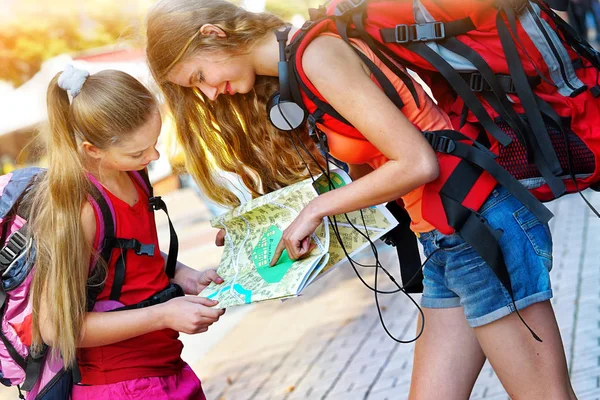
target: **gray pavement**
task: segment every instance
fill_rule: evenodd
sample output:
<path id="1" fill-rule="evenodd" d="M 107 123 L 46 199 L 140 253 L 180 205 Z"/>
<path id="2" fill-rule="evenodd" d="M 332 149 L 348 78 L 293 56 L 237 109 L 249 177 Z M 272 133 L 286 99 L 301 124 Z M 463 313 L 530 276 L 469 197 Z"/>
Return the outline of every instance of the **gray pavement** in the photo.
<path id="1" fill-rule="evenodd" d="M 255 305 L 193 368 L 201 376 L 208 399 L 226 400 L 363 399 L 407 399 L 414 345 L 394 343 L 383 331 L 376 312 L 373 296 L 356 278 L 350 266 L 345 265 L 308 288 L 300 298 L 281 303 L 276 301 Z M 556 216 L 551 223 L 554 240 L 554 266 L 552 273 L 554 296 L 552 301 L 561 330 L 573 385 L 580 400 L 600 399 L 600 244 L 595 242 L 600 236 L 600 222 L 585 206 L 579 196 L 572 195 L 549 204 Z M 404 340 L 412 338 L 416 328 L 417 311 L 404 295 L 380 296 L 388 329 Z M 474 388 L 471 399 L 508 399 L 507 394 L 487 362 Z M 385 266 L 395 271 L 398 262 L 393 250 L 380 246 Z M 586 191 L 586 196 L 600 207 L 600 194 Z M 365 280 L 373 282 L 373 275 L 367 271 Z M 446 398 L 441 392 L 439 399 Z"/>
<path id="2" fill-rule="evenodd" d="M 183 357 L 202 379 L 208 400 L 374 399 L 407 399 L 414 345 L 394 343 L 383 331 L 376 312 L 373 294 L 360 283 L 350 265 L 344 265 L 309 287 L 301 297 L 284 302 L 272 301 L 255 305 L 230 308 L 221 320 L 206 333 L 192 336 L 181 335 L 185 346 Z M 600 400 L 600 242 L 600 220 L 594 217 L 577 195 L 571 195 L 549 204 L 556 217 L 551 222 L 551 229 L 554 236 L 553 303 L 561 330 L 573 385 L 580 400 Z M 213 244 L 216 231 L 210 227 L 208 212 L 191 190 L 181 190 L 164 197 L 180 238 L 180 260 L 197 269 L 216 267 L 222 251 Z M 385 322 L 393 334 L 405 340 L 413 337 L 416 327 L 417 312 L 413 304 L 403 295 L 380 296 Z M 508 399 L 507 395 L 487 362 L 472 392 L 471 399 Z M 383 264 L 397 275 L 397 263 L 394 250 L 385 246 L 379 246 Z M 164 217 L 157 216 L 161 248 L 168 249 L 168 226 Z M 16 389 L 1 388 L 0 399 L 16 399 Z M 600 207 L 600 194 L 585 192 L 589 199 Z M 373 282 L 372 270 L 362 272 L 367 282 Z"/>

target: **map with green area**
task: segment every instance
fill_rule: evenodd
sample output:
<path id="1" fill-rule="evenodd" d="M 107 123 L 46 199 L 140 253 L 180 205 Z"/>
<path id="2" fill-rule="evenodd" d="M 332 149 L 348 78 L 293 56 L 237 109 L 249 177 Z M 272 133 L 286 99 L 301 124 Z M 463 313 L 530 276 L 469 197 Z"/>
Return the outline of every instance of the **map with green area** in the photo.
<path id="1" fill-rule="evenodd" d="M 341 170 L 333 170 L 328 180 L 325 176 L 319 177 L 313 185 L 311 178 L 250 201 L 211 221 L 212 227 L 225 229 L 225 241 L 223 255 L 217 271 L 224 280 L 222 285 L 211 284 L 200 294 L 219 301 L 218 307 L 228 307 L 274 299 L 281 299 L 298 296 L 305 287 L 325 273 L 332 270 L 345 260 L 345 251 L 352 256 L 369 245 L 366 235 L 374 241 L 393 228 L 397 223 L 384 206 L 377 206 L 343 215 L 324 219 L 311 237 L 315 247 L 307 257 L 293 262 L 285 250 L 277 263 L 271 267 L 270 262 L 284 231 L 306 205 L 321 193 L 328 192 L 331 186 L 338 188 L 351 183 L 350 177 Z"/>

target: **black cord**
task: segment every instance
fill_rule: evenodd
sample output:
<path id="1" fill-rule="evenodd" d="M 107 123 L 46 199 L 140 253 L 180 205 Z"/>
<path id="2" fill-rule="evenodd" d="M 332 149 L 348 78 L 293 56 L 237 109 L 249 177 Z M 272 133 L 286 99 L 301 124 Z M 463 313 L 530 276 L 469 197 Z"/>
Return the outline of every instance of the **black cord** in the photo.
<path id="1" fill-rule="evenodd" d="M 363 267 L 368 267 L 355 261 L 350 255 L 345 247 L 341 237 L 335 216 L 327 216 L 334 233 L 345 255 L 360 281 L 370 290 L 374 292 L 376 306 L 382 327 L 391 339 L 399 343 L 411 343 L 417 340 L 422 335 L 425 325 L 425 320 L 423 311 L 411 295 L 404 290 L 404 287 L 400 286 L 393 276 L 384 268 L 380 261 L 377 249 L 375 245 L 368 235 L 368 231 L 364 222 L 364 216 L 361 209 L 361 215 L 365 228 L 366 235 L 351 222 L 346 212 L 344 216 L 351 227 L 368 241 L 375 258 L 375 265 L 370 267 L 375 268 L 375 274 L 373 287 L 367 283 L 358 271 L 356 265 Z M 378 294 L 393 294 L 399 292 L 404 293 L 417 308 L 421 317 L 422 323 L 419 331 L 414 338 L 406 341 L 397 338 L 390 333 L 384 321 L 379 301 Z M 317 166 L 320 171 L 327 179 L 330 190 L 335 188 L 330 176 L 329 161 L 329 153 L 323 149 L 325 154 L 326 170 L 322 168 L 318 161 L 304 143 L 295 129 L 291 129 L 303 149 Z M 382 291 L 377 289 L 378 282 L 378 272 L 380 268 L 397 288 L 397 290 L 389 291 Z M 294 140 L 294 138 L 290 133 L 289 137 L 296 152 L 307 169 L 314 184 L 316 181 L 306 161 L 300 152 Z M 425 261 L 421 266 L 421 269 L 414 274 L 408 282 L 412 282 L 422 269 L 425 264 L 435 252 L 435 250 Z M 291 128 L 292 126 L 281 109 L 280 103 L 276 105 L 282 117 Z"/>

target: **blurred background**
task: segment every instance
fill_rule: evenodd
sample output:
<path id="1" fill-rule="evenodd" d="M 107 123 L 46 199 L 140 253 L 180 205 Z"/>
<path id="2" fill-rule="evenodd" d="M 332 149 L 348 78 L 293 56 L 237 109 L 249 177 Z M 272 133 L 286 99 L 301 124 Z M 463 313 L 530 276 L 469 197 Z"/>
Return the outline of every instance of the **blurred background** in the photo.
<path id="1" fill-rule="evenodd" d="M 302 388 L 329 390 L 335 386 L 350 363 L 338 373 L 344 357 L 357 355 L 355 364 L 362 368 L 363 361 L 371 366 L 374 346 L 394 356 L 403 370 L 388 377 L 393 380 L 393 398 L 397 399 L 409 379 L 411 347 L 399 347 L 384 336 L 374 315 L 371 294 L 362 288 L 346 267 L 334 279 L 344 281 L 335 285 L 335 290 L 323 290 L 326 285 L 333 286 L 327 277 L 311 288 L 304 300 L 287 302 L 284 309 L 274 302 L 255 309 L 251 306 L 229 309 L 225 319 L 203 335 L 181 335 L 185 345 L 183 357 L 204 380 L 209 398 L 226 398 L 218 395 L 227 392 L 227 399 L 241 399 L 235 389 L 252 394 L 245 377 L 254 377 L 276 385 L 274 398 L 287 397 L 299 381 L 291 378 L 304 370 L 303 363 L 310 362 L 322 373 L 306 379 L 295 398 L 316 398 L 302 393 Z M 45 165 L 35 138 L 39 126 L 47 121 L 45 94 L 50 80 L 68 64 L 94 72 L 105 69 L 118 69 L 131 74 L 157 93 L 144 58 L 144 17 L 155 0 L 0 0 L 0 175 L 27 165 Z M 560 233 L 558 257 L 553 273 L 562 278 L 559 292 L 564 294 L 557 313 L 561 327 L 565 327 L 566 346 L 576 386 L 596 392 L 599 378 L 590 365 L 597 369 L 597 307 L 589 307 L 597 293 L 597 268 L 589 262 L 593 275 L 583 274 L 584 257 L 578 258 L 582 240 L 568 224 L 583 225 L 581 208 L 562 201 L 563 219 L 554 230 Z M 210 227 L 209 219 L 225 210 L 207 201 L 186 173 L 181 152 L 174 138 L 172 125 L 165 109 L 163 132 L 158 146 L 163 157 L 149 165 L 150 177 L 157 193 L 165 196 L 180 237 L 180 260 L 199 269 L 217 266 L 222 250 L 214 246 L 215 230 Z M 233 0 L 253 12 L 268 10 L 299 27 L 308 16 L 308 8 L 317 6 L 326 0 Z M 561 14 L 595 45 L 599 11 L 598 0 L 572 0 L 569 12 Z M 474 392 L 495 397 L 503 389 L 489 368 Z M 157 220 L 161 245 L 165 246 L 169 236 L 168 222 L 161 215 Z M 388 317 L 406 332 L 415 328 L 395 314 Z M 16 389 L 0 387 L 0 400 L 16 398 Z M 408 302 L 393 309 L 404 318 L 410 317 L 411 306 Z M 223 177 L 239 188 L 240 197 L 249 197 L 234 176 L 223 173 Z M 372 339 L 362 353 L 349 351 L 354 339 L 361 347 L 368 337 Z M 582 311 L 578 315 L 579 294 L 587 284 L 589 297 L 582 297 Z M 579 274 L 567 273 L 574 265 L 580 265 Z M 582 336 L 581 345 L 574 344 L 578 330 Z M 338 335 L 340 342 L 327 339 L 326 335 Z M 395 257 L 395 249 L 388 247 L 388 257 Z M 322 352 L 313 360 L 310 352 L 315 350 Z M 373 377 L 360 371 L 373 386 Z M 283 379 L 280 374 L 289 372 L 289 378 Z M 383 374 L 380 383 L 390 382 Z M 583 237 L 597 237 L 591 231 Z M 591 251 L 589 260 L 598 258 Z M 332 347 L 321 347 L 320 340 Z M 323 375 L 333 371 L 336 375 Z"/>
<path id="2" fill-rule="evenodd" d="M 93 73 L 105 69 L 118 69 L 131 74 L 158 94 L 147 67 L 144 52 L 144 16 L 155 0 L 55 0 L 51 2 L 35 0 L 0 0 L 0 175 L 16 168 L 34 164 L 43 166 L 44 162 L 36 134 L 40 125 L 47 121 L 45 98 L 46 89 L 52 77 L 70 63 Z M 165 113 L 163 133 L 159 145 L 163 157 L 149 166 L 150 176 L 158 192 L 163 194 L 185 186 L 194 186 L 193 181 L 184 173 L 182 156 L 175 141 L 168 114 Z M 255 12 L 270 11 L 299 26 L 308 18 L 307 8 L 319 6 L 320 0 L 238 0 L 233 2 Z M 213 216 L 223 211 L 217 205 L 207 204 Z M 236 178 L 223 174 L 225 178 L 237 185 Z"/>

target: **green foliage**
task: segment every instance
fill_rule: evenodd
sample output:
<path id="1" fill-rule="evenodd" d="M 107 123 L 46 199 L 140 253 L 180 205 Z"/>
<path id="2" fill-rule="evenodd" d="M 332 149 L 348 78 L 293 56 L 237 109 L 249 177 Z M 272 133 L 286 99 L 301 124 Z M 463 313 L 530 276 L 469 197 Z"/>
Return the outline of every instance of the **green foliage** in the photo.
<path id="1" fill-rule="evenodd" d="M 19 9 L 8 10 L 14 17 L 7 21 L 0 21 L 0 80 L 10 81 L 14 86 L 18 86 L 30 79 L 40 68 L 42 63 L 48 59 L 64 53 L 74 53 L 84 50 L 134 40 L 139 46 L 142 41 L 143 22 L 147 9 L 156 0 L 52 0 L 52 4 L 33 0 L 22 0 L 11 4 L 19 4 Z M 288 21 L 297 13 L 308 19 L 308 8 L 322 4 L 326 0 L 267 0 L 266 9 Z M 230 0 L 236 4 L 240 4 L 242 0 Z"/>
<path id="2" fill-rule="evenodd" d="M 48 59 L 64 53 L 71 53 L 112 44 L 131 39 L 137 37 L 143 22 L 143 13 L 136 9 L 125 9 L 118 7 L 113 3 L 87 9 L 84 13 L 76 9 L 66 10 L 60 15 L 45 15 L 38 13 L 32 15 L 22 14 L 17 14 L 15 18 L 0 27 L 0 80 L 8 81 L 17 86 L 29 80 L 40 68 L 42 63 Z"/>

